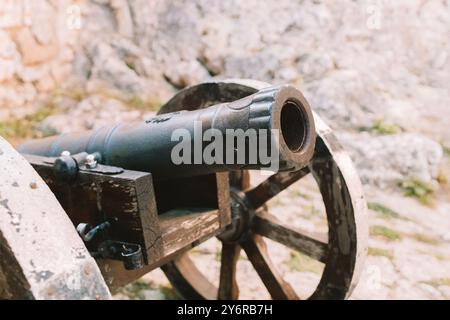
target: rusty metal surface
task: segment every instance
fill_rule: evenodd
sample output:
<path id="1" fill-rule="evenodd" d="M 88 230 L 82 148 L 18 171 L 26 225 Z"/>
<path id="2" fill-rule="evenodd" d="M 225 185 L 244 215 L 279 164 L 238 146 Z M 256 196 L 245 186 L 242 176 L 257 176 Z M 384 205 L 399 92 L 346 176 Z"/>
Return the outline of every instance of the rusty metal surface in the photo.
<path id="1" fill-rule="evenodd" d="M 110 294 L 97 265 L 85 247 L 71 222 L 49 188 L 24 158 L 15 151 L 4 139 L 0 137 L 0 291 L 0 298 L 15 299 L 110 299 Z"/>
<path id="2" fill-rule="evenodd" d="M 253 222 L 253 232 L 258 233 L 304 253 L 326 264 L 319 284 L 311 298 L 318 299 L 341 299 L 349 297 L 358 280 L 367 250 L 368 229 L 367 224 L 367 210 L 360 182 L 350 159 L 330 130 L 316 114 L 314 114 L 318 135 L 314 157 L 309 166 L 300 172 L 288 173 L 279 172 L 253 189 L 247 190 L 244 199 L 252 205 L 254 210 L 260 208 Z M 328 235 L 318 237 L 307 233 L 302 230 L 294 230 L 283 226 L 274 218 L 264 213 L 264 203 L 271 198 L 308 173 L 312 173 L 318 184 L 326 209 L 329 228 Z M 171 282 L 182 296 L 195 299 L 238 298 L 238 289 L 234 278 L 237 258 L 232 255 L 240 251 L 235 248 L 226 251 L 227 242 L 223 244 L 223 250 L 232 254 L 229 258 L 221 261 L 229 263 L 226 274 L 221 274 L 220 288 L 213 286 L 199 271 L 187 253 L 162 268 Z M 191 109 L 200 108 L 216 103 L 241 98 L 270 85 L 261 82 L 242 80 L 227 80 L 201 84 L 183 90 L 162 107 L 161 112 L 173 112 L 187 108 Z M 250 238 L 240 243 L 251 259 L 252 263 L 273 297 L 292 298 L 290 288 L 277 273 L 265 251 L 261 237 L 256 241 Z M 230 283 L 222 283 L 225 278 Z"/>

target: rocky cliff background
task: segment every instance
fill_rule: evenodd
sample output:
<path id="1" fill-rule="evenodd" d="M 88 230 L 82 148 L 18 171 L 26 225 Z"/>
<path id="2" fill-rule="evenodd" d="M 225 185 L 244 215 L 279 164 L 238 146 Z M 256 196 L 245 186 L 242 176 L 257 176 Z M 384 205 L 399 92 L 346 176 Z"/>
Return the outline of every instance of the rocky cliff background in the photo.
<path id="1" fill-rule="evenodd" d="M 15 143 L 27 138 L 98 127 L 113 121 L 142 118 L 153 112 L 180 88 L 213 78 L 249 78 L 275 83 L 292 83 L 303 91 L 313 107 L 335 131 L 352 156 L 366 190 L 371 212 L 371 241 L 366 272 L 354 298 L 450 298 L 450 202 L 448 181 L 450 173 L 450 0 L 408 0 L 390 1 L 372 0 L 350 1 L 289 0 L 245 1 L 193 0 L 189 1 L 135 0 L 0 0 L 0 134 Z M 142 291 L 151 291 L 165 283 L 150 277 Z M 314 278 L 314 271 L 301 269 L 299 273 Z M 306 225 L 311 217 L 303 217 Z M 373 281 L 379 284 L 374 290 Z"/>

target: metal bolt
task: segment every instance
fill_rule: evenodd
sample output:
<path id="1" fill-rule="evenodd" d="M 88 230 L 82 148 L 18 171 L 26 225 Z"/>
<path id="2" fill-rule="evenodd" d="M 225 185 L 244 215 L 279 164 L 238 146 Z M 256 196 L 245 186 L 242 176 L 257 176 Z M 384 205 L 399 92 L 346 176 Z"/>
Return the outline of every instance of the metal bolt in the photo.
<path id="1" fill-rule="evenodd" d="M 69 156 L 72 154 L 68 151 L 66 150 L 62 152 L 61 155 L 62 156 Z"/>
<path id="2" fill-rule="evenodd" d="M 239 216 L 241 208 L 241 205 L 239 203 L 235 202 L 234 202 L 232 203 L 231 204 L 231 211 L 233 215 Z"/>
<path id="3" fill-rule="evenodd" d="M 91 154 L 90 154 L 86 156 L 86 167 L 90 169 L 96 168 L 97 166 L 97 162 L 95 158 L 95 155 Z"/>

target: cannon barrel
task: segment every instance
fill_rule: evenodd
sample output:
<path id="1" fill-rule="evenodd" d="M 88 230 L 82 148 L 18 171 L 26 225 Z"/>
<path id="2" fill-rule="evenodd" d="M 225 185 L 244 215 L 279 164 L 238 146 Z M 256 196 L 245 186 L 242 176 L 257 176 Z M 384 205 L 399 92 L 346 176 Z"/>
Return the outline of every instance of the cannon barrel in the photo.
<path id="1" fill-rule="evenodd" d="M 140 171 L 151 172 L 155 179 L 167 179 L 205 174 L 230 170 L 257 169 L 267 167 L 274 168 L 273 161 L 282 171 L 306 166 L 312 157 L 316 135 L 313 117 L 309 105 L 300 91 L 291 86 L 285 85 L 267 88 L 245 98 L 231 102 L 218 104 L 200 110 L 176 112 L 158 115 L 145 121 L 121 123 L 91 131 L 64 134 L 59 136 L 29 141 L 17 148 L 21 153 L 52 157 L 59 157 L 64 150 L 74 154 L 83 152 L 99 154 L 99 163 Z M 209 143 L 204 140 L 207 129 L 214 129 L 223 136 L 223 161 L 207 162 L 202 157 Z M 237 143 L 239 133 L 244 133 L 245 142 L 245 156 L 239 159 L 238 153 L 244 151 L 235 145 L 230 148 L 226 141 L 230 138 Z M 260 154 L 270 155 L 274 143 L 279 156 L 271 159 L 271 165 L 261 160 Z M 173 160 L 173 153 L 177 145 L 180 157 L 191 159 L 180 164 Z M 190 148 L 180 151 L 182 139 L 186 139 L 184 146 L 190 145 Z M 218 157 L 221 151 L 219 147 L 210 154 Z M 232 152 L 234 161 L 227 161 L 226 154 Z M 257 140 L 251 140 L 250 132 L 256 132 Z M 217 142 L 218 137 L 210 134 L 209 140 Z M 249 153 L 253 150 L 259 152 L 256 158 Z M 273 134 L 278 132 L 278 139 L 274 141 Z M 266 135 L 259 129 L 266 129 Z"/>

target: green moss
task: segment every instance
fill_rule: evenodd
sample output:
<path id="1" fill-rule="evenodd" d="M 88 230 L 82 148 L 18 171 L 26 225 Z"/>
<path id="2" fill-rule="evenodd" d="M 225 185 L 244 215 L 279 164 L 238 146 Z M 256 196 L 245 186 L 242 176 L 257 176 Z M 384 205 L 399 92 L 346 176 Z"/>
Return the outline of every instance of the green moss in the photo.
<path id="1" fill-rule="evenodd" d="M 55 90 L 53 94 L 54 98 L 62 96 L 67 97 L 77 102 L 80 102 L 86 98 L 90 95 L 84 88 L 73 88 L 63 91 L 59 90 Z"/>
<path id="2" fill-rule="evenodd" d="M 392 251 L 379 248 L 373 247 L 369 247 L 368 250 L 368 255 L 375 256 L 381 256 L 386 257 L 391 260 L 393 259 L 393 255 Z"/>
<path id="3" fill-rule="evenodd" d="M 222 253 L 221 251 L 216 251 L 215 254 L 215 260 L 219 262 L 221 261 Z"/>
<path id="4" fill-rule="evenodd" d="M 382 119 L 379 119 L 375 120 L 371 128 L 370 129 L 371 132 L 382 135 L 390 135 L 395 134 L 401 131 L 401 128 L 397 125 L 390 123 L 386 122 Z"/>
<path id="5" fill-rule="evenodd" d="M 391 209 L 380 203 L 374 202 L 369 202 L 367 207 L 371 210 L 375 211 L 381 217 L 387 219 L 402 219 L 402 218 L 398 213 Z"/>
<path id="6" fill-rule="evenodd" d="M 8 121 L 0 123 L 0 136 L 1 136 L 7 139 L 16 138 L 22 138 L 27 136 L 30 134 L 28 125 L 25 125 L 22 120 L 17 119 L 17 120 Z"/>
<path id="7" fill-rule="evenodd" d="M 445 171 L 441 168 L 438 173 L 438 176 L 436 178 L 439 184 L 444 185 L 449 183 L 448 178 Z"/>
<path id="8" fill-rule="evenodd" d="M 249 261 L 248 257 L 244 254 L 240 254 L 238 260 L 243 261 Z"/>
<path id="9" fill-rule="evenodd" d="M 148 290 L 152 289 L 151 284 L 142 280 L 137 280 L 127 285 L 120 290 L 121 293 L 125 295 L 131 299 L 138 299 L 142 300 L 145 299 L 145 295 L 143 293 L 144 290 Z"/>
<path id="10" fill-rule="evenodd" d="M 160 284 L 159 289 L 163 295 L 164 295 L 167 300 L 180 300 L 181 298 L 172 286 L 165 286 L 161 285 Z"/>
<path id="11" fill-rule="evenodd" d="M 450 286 L 450 278 L 433 278 L 433 279 L 426 281 L 422 281 L 422 283 L 430 285 L 434 287 L 445 286 Z"/>
<path id="12" fill-rule="evenodd" d="M 318 274 L 321 274 L 323 269 L 323 265 L 319 262 L 307 256 L 296 251 L 290 251 L 289 257 L 284 263 L 291 271 L 302 272 L 310 272 Z"/>
<path id="13" fill-rule="evenodd" d="M 159 290 L 164 296 L 167 300 L 177 300 L 181 298 L 171 286 L 160 285 L 156 288 L 151 282 L 147 282 L 141 279 L 139 279 L 129 284 L 122 288 L 119 292 L 126 296 L 130 299 L 137 300 L 143 300 L 146 298 L 144 292 L 148 290 Z"/>
<path id="14" fill-rule="evenodd" d="M 440 261 L 445 261 L 450 260 L 450 256 L 448 256 L 444 254 L 437 252 L 431 252 L 428 250 L 419 249 L 415 251 L 417 252 L 417 253 L 422 255 L 426 255 L 430 256 L 430 255 Z"/>
<path id="15" fill-rule="evenodd" d="M 398 232 L 394 230 L 384 226 L 379 225 L 375 225 L 370 227 L 370 235 L 376 237 L 381 237 L 389 241 L 395 241 L 400 240 L 402 239 L 402 235 Z"/>
<path id="16" fill-rule="evenodd" d="M 119 92 L 114 91 L 106 88 L 97 88 L 96 90 L 89 92 L 82 88 L 73 88 L 73 89 L 62 91 L 55 91 L 53 95 L 54 97 L 63 96 L 67 97 L 79 102 L 86 98 L 90 96 L 95 95 L 112 98 L 120 101 L 126 106 L 131 109 L 142 111 L 158 111 L 162 104 L 160 100 L 154 97 L 145 99 L 135 94 L 129 94 L 125 95 Z"/>
<path id="17" fill-rule="evenodd" d="M 416 233 L 411 235 L 412 238 L 417 241 L 420 242 L 432 245 L 436 245 L 440 244 L 441 241 L 438 239 L 434 237 L 429 236 L 424 234 L 418 233 Z"/>
<path id="18" fill-rule="evenodd" d="M 131 95 L 125 98 L 121 99 L 120 99 L 125 105 L 131 109 L 142 111 L 155 111 L 159 110 L 162 104 L 158 99 L 154 98 L 144 99 L 136 95 Z"/>
<path id="19" fill-rule="evenodd" d="M 300 197 L 305 199 L 308 200 L 312 199 L 312 197 L 310 195 L 300 191 L 301 190 L 293 189 L 288 189 L 288 193 L 290 198 L 296 198 Z"/>
<path id="20" fill-rule="evenodd" d="M 434 253 L 433 255 L 436 259 L 440 261 L 444 261 L 448 260 L 448 257 L 446 255 L 438 253 Z M 428 252 L 424 253 L 427 254 L 428 254 Z"/>
<path id="21" fill-rule="evenodd" d="M 446 144 L 442 142 L 441 144 L 443 151 L 443 152 L 445 156 L 450 157 L 450 147 Z"/>
<path id="22" fill-rule="evenodd" d="M 38 109 L 35 113 L 27 115 L 23 118 L 19 119 L 13 119 L 6 121 L 0 123 L 0 135 L 7 139 L 14 139 L 37 138 L 42 137 L 42 134 L 36 130 L 37 125 L 47 117 L 57 112 L 57 107 L 50 101 L 48 104 L 44 105 Z"/>
<path id="23" fill-rule="evenodd" d="M 131 70 L 137 73 L 136 68 L 133 61 L 125 61 L 126 66 Z"/>
<path id="24" fill-rule="evenodd" d="M 195 256 L 202 255 L 207 255 L 211 254 L 211 251 L 208 249 L 200 246 L 196 246 L 198 247 L 195 247 L 190 250 L 190 254 L 191 254 Z"/>
<path id="25" fill-rule="evenodd" d="M 417 199 L 424 204 L 430 204 L 431 198 L 432 193 L 433 195 L 433 188 L 428 184 L 418 179 L 412 178 L 399 183 L 400 188 L 404 191 L 404 195 L 409 197 L 413 197 Z"/>
<path id="26" fill-rule="evenodd" d="M 103 90 L 99 90 L 88 93 L 84 88 L 71 88 L 73 89 L 63 91 L 59 89 L 55 89 L 48 97 L 46 104 L 42 105 L 36 112 L 19 119 L 12 119 L 8 121 L 4 121 L 0 123 L 0 136 L 9 139 L 17 140 L 43 137 L 42 133 L 36 130 L 38 124 L 49 116 L 58 112 L 58 108 L 55 101 L 59 97 L 67 97 L 77 102 L 81 101 L 90 95 L 96 94 L 117 99 L 124 103 L 128 108 L 141 111 L 157 111 L 161 106 L 161 101 L 155 98 L 144 99 L 136 95 L 123 96 L 111 91 Z"/>

